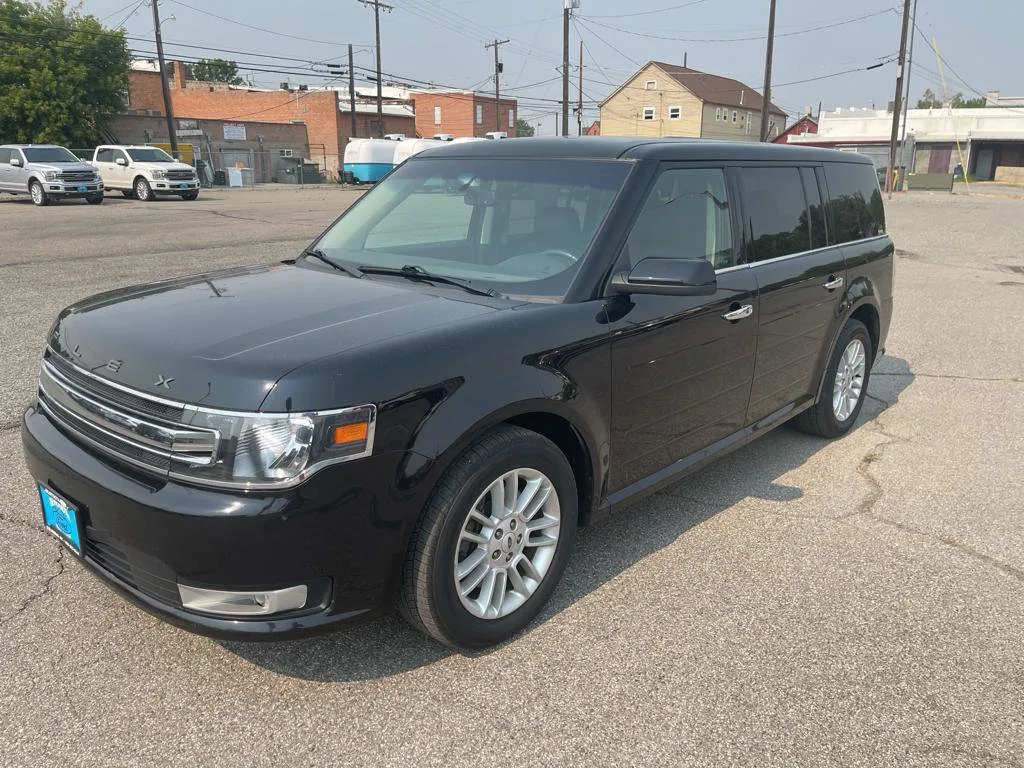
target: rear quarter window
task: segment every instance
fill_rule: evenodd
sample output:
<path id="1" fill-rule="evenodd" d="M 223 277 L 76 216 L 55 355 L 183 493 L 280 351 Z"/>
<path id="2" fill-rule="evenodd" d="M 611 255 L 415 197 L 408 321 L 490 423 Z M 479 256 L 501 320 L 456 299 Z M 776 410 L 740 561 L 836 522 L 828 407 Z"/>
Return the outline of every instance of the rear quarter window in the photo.
<path id="1" fill-rule="evenodd" d="M 825 174 L 829 193 L 835 243 L 843 243 L 876 236 L 885 233 L 885 220 L 881 193 L 879 189 L 877 176 L 872 165 L 864 163 L 825 163 Z"/>

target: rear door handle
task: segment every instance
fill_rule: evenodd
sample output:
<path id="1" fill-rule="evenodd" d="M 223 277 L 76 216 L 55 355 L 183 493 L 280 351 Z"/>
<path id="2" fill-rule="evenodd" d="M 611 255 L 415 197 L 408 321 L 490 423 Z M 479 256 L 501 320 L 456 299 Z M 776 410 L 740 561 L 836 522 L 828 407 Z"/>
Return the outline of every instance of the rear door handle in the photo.
<path id="1" fill-rule="evenodd" d="M 753 314 L 753 306 L 748 304 L 744 305 L 722 315 L 723 318 L 729 321 L 737 321 L 746 318 Z"/>
<path id="2" fill-rule="evenodd" d="M 840 276 L 830 276 L 829 280 L 824 283 L 823 286 L 826 290 L 832 291 L 842 286 L 844 282 L 844 278 Z"/>

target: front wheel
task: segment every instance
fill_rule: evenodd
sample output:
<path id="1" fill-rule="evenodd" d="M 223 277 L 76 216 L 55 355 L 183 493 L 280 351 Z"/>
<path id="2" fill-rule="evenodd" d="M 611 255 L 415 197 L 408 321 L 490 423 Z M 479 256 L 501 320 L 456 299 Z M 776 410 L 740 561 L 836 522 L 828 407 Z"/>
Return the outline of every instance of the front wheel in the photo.
<path id="1" fill-rule="evenodd" d="M 866 327 L 859 321 L 852 319 L 843 327 L 826 369 L 819 402 L 799 415 L 795 421 L 796 426 L 803 431 L 824 437 L 838 437 L 847 433 L 853 426 L 863 405 L 869 380 L 873 352 L 871 339 Z"/>
<path id="2" fill-rule="evenodd" d="M 100 194 L 86 196 L 87 203 L 91 205 L 95 205 L 102 204 L 104 200 L 104 196 L 101 192 Z"/>
<path id="3" fill-rule="evenodd" d="M 564 570 L 575 537 L 578 512 L 577 489 L 572 469 L 562 452 L 551 442 L 535 432 L 505 425 L 485 435 L 456 460 L 439 483 L 411 539 L 402 576 L 400 611 L 414 626 L 448 646 L 480 649 L 503 641 L 524 629 L 548 600 Z"/>
<path id="4" fill-rule="evenodd" d="M 134 196 L 141 201 L 151 201 L 154 196 L 151 188 L 148 182 L 145 178 L 139 177 L 134 184 Z"/>
<path id="5" fill-rule="evenodd" d="M 41 184 L 37 181 L 31 181 L 29 189 L 31 199 L 34 205 L 39 206 L 44 206 L 48 204 L 49 200 Z"/>

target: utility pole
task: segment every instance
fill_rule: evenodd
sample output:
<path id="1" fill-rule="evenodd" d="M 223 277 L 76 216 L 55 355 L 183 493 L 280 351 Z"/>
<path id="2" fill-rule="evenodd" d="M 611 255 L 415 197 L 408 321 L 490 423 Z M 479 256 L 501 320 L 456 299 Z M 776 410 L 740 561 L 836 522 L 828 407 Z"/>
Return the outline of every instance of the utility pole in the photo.
<path id="1" fill-rule="evenodd" d="M 906 86 L 904 92 L 904 100 L 902 114 L 903 128 L 900 143 L 902 158 L 905 163 L 907 160 L 906 145 L 906 139 L 908 127 L 907 122 L 907 115 L 910 98 L 910 83 L 912 71 L 914 41 L 916 36 L 914 32 L 916 25 L 917 0 L 913 0 L 913 8 L 909 31 L 910 37 L 906 76 Z M 911 163 L 906 165 L 904 176 L 912 170 Z M 889 198 L 891 201 L 892 190 L 889 190 Z"/>
<path id="2" fill-rule="evenodd" d="M 349 94 L 350 115 L 351 119 L 350 124 L 350 136 L 354 138 L 357 134 L 356 96 L 355 89 L 354 64 L 353 47 L 351 43 L 348 46 L 349 87 L 350 96 Z"/>
<path id="3" fill-rule="evenodd" d="M 500 97 L 500 77 L 503 68 L 499 58 L 499 46 L 506 43 L 511 42 L 507 39 L 502 40 L 496 39 L 492 42 L 484 45 L 485 48 L 494 48 L 494 62 L 495 68 L 494 73 L 495 87 L 496 131 L 500 132 L 502 128 Z"/>
<path id="4" fill-rule="evenodd" d="M 760 128 L 760 142 L 768 141 L 769 120 L 771 97 L 771 84 L 776 12 L 776 0 L 770 0 L 770 11 L 767 42 L 762 106 Z"/>
<path id="5" fill-rule="evenodd" d="M 563 15 L 563 50 L 562 73 L 562 105 L 561 136 L 569 136 L 569 28 L 571 9 L 578 6 L 578 0 L 564 0 Z"/>
<path id="6" fill-rule="evenodd" d="M 583 55 L 584 51 L 583 42 L 581 39 L 580 45 L 579 74 L 578 72 L 579 81 L 578 104 L 577 111 L 578 133 L 579 137 L 583 135 L 583 70 L 584 62 Z"/>
<path id="7" fill-rule="evenodd" d="M 380 13 L 381 8 L 389 12 L 393 10 L 393 6 L 388 5 L 377 0 L 359 0 L 360 3 L 366 6 L 372 6 L 374 9 L 376 44 L 377 105 L 378 136 L 383 138 L 384 132 L 382 89 L 381 56 Z"/>
<path id="8" fill-rule="evenodd" d="M 893 172 L 895 166 L 904 81 L 904 70 L 906 58 L 907 42 L 911 5 L 911 0 L 904 0 L 904 5 L 896 84 L 893 108 L 893 117 L 890 142 L 890 155 L 886 178 L 886 192 L 891 196 L 893 185 Z"/>
<path id="9" fill-rule="evenodd" d="M 179 154 L 176 133 L 174 125 L 174 116 L 163 49 L 158 4 L 158 0 L 151 0 L 153 14 L 155 41 L 160 71 L 162 92 L 172 157 L 179 159 Z"/>

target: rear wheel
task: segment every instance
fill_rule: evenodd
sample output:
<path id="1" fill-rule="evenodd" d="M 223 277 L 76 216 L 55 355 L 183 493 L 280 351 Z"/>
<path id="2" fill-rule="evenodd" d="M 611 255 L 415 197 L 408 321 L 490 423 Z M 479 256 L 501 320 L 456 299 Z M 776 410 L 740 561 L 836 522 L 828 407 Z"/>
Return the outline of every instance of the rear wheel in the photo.
<path id="1" fill-rule="evenodd" d="M 134 187 L 134 196 L 141 201 L 151 201 L 154 196 L 151 188 L 147 180 L 142 177 L 140 177 L 135 180 Z"/>
<path id="2" fill-rule="evenodd" d="M 32 202 L 37 206 L 44 206 L 48 204 L 49 200 L 40 182 L 36 181 L 32 181 L 29 186 L 29 190 Z"/>
<path id="3" fill-rule="evenodd" d="M 91 205 L 95 205 L 102 204 L 104 200 L 104 195 L 102 193 L 86 196 L 87 203 Z"/>
<path id="4" fill-rule="evenodd" d="M 420 630 L 451 647 L 478 648 L 500 643 L 525 628 L 548 600 L 564 570 L 575 537 L 578 511 L 576 482 L 566 458 L 556 446 L 540 434 L 507 425 L 487 434 L 457 459 L 436 488 L 411 539 L 403 572 L 400 608 L 404 616 Z"/>
<path id="5" fill-rule="evenodd" d="M 824 437 L 836 437 L 846 434 L 852 427 L 860 413 L 868 385 L 873 354 L 871 339 L 866 327 L 859 321 L 851 319 L 843 327 L 826 370 L 819 402 L 796 417 L 795 424 L 801 430 Z"/>

